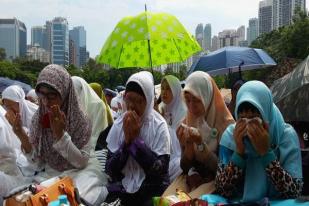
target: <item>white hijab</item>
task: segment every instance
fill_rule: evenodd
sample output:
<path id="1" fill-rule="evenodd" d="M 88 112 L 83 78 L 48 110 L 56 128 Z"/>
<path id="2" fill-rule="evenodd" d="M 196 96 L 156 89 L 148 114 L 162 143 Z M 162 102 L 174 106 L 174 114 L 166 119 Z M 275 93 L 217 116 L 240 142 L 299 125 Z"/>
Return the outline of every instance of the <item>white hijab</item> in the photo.
<path id="1" fill-rule="evenodd" d="M 19 103 L 19 108 L 21 117 L 22 125 L 22 126 L 27 128 L 29 131 L 31 124 L 32 118 L 38 107 L 39 106 L 25 99 L 25 94 L 22 88 L 16 85 L 13 85 L 8 87 L 2 92 L 2 99 L 6 99 L 11 100 L 15 102 Z"/>
<path id="2" fill-rule="evenodd" d="M 19 172 L 18 171 L 16 164 L 16 159 L 19 153 L 20 153 L 21 143 L 17 136 L 14 133 L 9 123 L 4 116 L 6 112 L 2 106 L 0 104 L 0 171 L 2 171 L 8 174 L 15 175 Z"/>
<path id="3" fill-rule="evenodd" d="M 94 150 L 99 136 L 101 132 L 107 128 L 108 124 L 105 105 L 102 101 L 94 91 L 85 80 L 77 76 L 73 76 L 72 79 L 75 90 L 81 107 L 87 115 L 90 120 L 91 120 L 92 124 L 92 132 L 90 142 L 91 140 L 91 148 Z"/>
<path id="4" fill-rule="evenodd" d="M 181 174 L 182 171 L 180 167 L 181 149 L 179 141 L 177 137 L 176 131 L 179 126 L 184 118 L 186 114 L 187 110 L 182 98 L 182 89 L 181 84 L 177 77 L 171 75 L 167 75 L 162 79 L 161 84 L 162 86 L 162 80 L 166 80 L 172 92 L 173 98 L 170 104 L 161 103 L 160 106 L 163 110 L 164 116 L 170 128 L 169 128 L 171 139 L 171 153 L 169 167 L 170 180 L 173 181 L 177 176 Z"/>
<path id="5" fill-rule="evenodd" d="M 162 107 L 164 112 L 164 116 L 167 122 L 172 128 L 176 130 L 179 126 L 181 122 L 184 118 L 186 114 L 186 107 L 181 96 L 182 89 L 181 86 L 180 82 L 175 76 L 171 75 L 167 75 L 162 79 L 161 83 L 161 85 L 163 80 L 166 80 L 168 84 L 171 89 L 173 96 L 172 102 L 168 105 L 162 102 Z"/>
<path id="6" fill-rule="evenodd" d="M 127 84 L 130 82 L 135 82 L 141 87 L 146 98 L 147 105 L 144 113 L 142 117 L 142 125 L 138 139 L 141 138 L 150 149 L 158 155 L 170 154 L 170 137 L 167 124 L 163 117 L 153 109 L 154 101 L 154 90 L 153 79 L 151 73 L 143 71 L 132 75 L 127 82 Z M 124 177 L 122 180 L 122 184 L 125 190 L 129 193 L 134 193 L 138 191 L 146 176 L 141 166 L 130 155 L 122 171 Z M 124 142 L 123 121 L 124 114 L 117 119 L 111 129 L 107 138 L 107 146 L 109 150 L 114 154 Z"/>
<path id="7" fill-rule="evenodd" d="M 26 97 L 32 97 L 37 104 L 39 100 L 38 101 L 38 97 L 34 89 L 32 89 L 27 93 Z"/>

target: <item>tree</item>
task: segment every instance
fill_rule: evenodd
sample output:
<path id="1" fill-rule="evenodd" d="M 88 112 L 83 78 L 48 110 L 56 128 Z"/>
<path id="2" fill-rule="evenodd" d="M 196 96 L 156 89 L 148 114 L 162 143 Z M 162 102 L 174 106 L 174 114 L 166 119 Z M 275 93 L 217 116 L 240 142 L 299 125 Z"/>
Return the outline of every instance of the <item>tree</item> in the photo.
<path id="1" fill-rule="evenodd" d="M 301 11 L 297 11 L 293 19 L 294 24 L 287 26 L 281 27 L 277 30 L 273 30 L 273 31 L 269 33 L 263 34 L 256 39 L 250 46 L 256 48 L 262 48 L 276 60 L 274 61 L 281 62 L 285 57 L 291 58 L 304 59 L 309 53 L 309 18 L 307 14 Z"/>
<path id="2" fill-rule="evenodd" d="M 75 65 L 72 64 L 67 67 L 67 71 L 69 72 L 71 76 L 78 76 L 83 77 L 83 70 L 80 69 L 75 66 Z"/>
<path id="3" fill-rule="evenodd" d="M 0 61 L 1 61 L 5 60 L 6 56 L 6 53 L 4 48 L 0 48 Z"/>

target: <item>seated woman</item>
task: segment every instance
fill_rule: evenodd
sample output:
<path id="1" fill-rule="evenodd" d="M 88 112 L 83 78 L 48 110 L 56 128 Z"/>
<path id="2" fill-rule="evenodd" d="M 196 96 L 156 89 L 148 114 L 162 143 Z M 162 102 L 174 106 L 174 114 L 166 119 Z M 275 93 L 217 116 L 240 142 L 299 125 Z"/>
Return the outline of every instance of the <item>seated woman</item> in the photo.
<path id="1" fill-rule="evenodd" d="M 205 72 L 198 71 L 189 75 L 189 76 L 186 80 L 186 84 L 184 90 L 184 98 L 187 108 L 187 113 L 182 125 L 177 129 L 177 136 L 179 140 L 181 148 L 181 161 L 180 165 L 184 173 L 177 178 L 162 195 L 165 196 L 175 194 L 177 188 L 188 193 L 193 198 L 198 198 L 200 195 L 213 192 L 215 188 L 214 185 L 214 179 L 216 174 L 217 164 L 217 148 L 221 135 L 228 125 L 234 122 L 233 118 L 226 106 L 219 90 L 213 79 Z"/>
<path id="2" fill-rule="evenodd" d="M 230 125 L 223 134 L 220 144 L 220 162 L 218 171 L 216 177 L 216 184 L 217 192 L 225 197 L 239 199 L 245 202 L 259 200 L 265 197 L 274 198 L 295 198 L 301 194 L 302 186 L 302 174 L 301 157 L 298 138 L 296 132 L 290 125 L 286 124 L 279 110 L 273 102 L 272 94 L 264 83 L 257 81 L 251 81 L 244 84 L 238 92 L 236 102 L 235 115 L 237 120 L 236 124 Z"/>
<path id="3" fill-rule="evenodd" d="M 106 113 L 108 122 L 108 126 L 111 126 L 113 123 L 113 119 L 111 110 L 104 93 L 102 89 L 102 86 L 98 83 L 91 83 L 89 84 L 90 86 L 95 92 L 103 102 L 106 108 Z"/>
<path id="4" fill-rule="evenodd" d="M 234 115 L 235 111 L 236 99 L 237 93 L 242 85 L 245 83 L 244 80 L 240 79 L 236 81 L 233 85 L 231 89 L 231 93 L 232 97 L 230 103 L 228 104 L 228 108 L 232 115 Z"/>
<path id="5" fill-rule="evenodd" d="M 124 99 L 127 109 L 127 111 L 115 121 L 107 138 L 107 145 L 109 152 L 107 160 L 106 169 L 112 180 L 107 187 L 109 194 L 105 202 L 111 202 L 120 197 L 122 205 L 143 205 L 148 204 L 153 196 L 160 196 L 169 184 L 168 170 L 170 150 L 170 137 L 167 124 L 162 116 L 153 109 L 154 101 L 154 87 L 151 73 L 144 71 L 135 74 L 130 77 L 126 85 Z"/>
<path id="6" fill-rule="evenodd" d="M 67 71 L 62 66 L 52 64 L 45 67 L 40 73 L 37 81 L 36 92 L 39 98 L 39 108 L 32 118 L 32 123 L 29 136 L 21 126 L 20 118 L 17 116 L 14 120 L 12 125 L 15 133 L 21 141 L 22 148 L 32 161 L 39 163 L 40 168 L 45 168 L 45 172 L 41 172 L 34 177 L 42 180 L 56 176 L 63 175 L 68 175 L 72 177 L 82 197 L 94 204 L 102 190 L 102 183 L 105 179 L 104 174 L 98 177 L 99 173 L 94 173 L 92 163 L 90 160 L 92 147 L 90 139 L 91 135 L 91 125 L 90 121 L 80 107 L 73 85 L 72 79 Z"/>
<path id="7" fill-rule="evenodd" d="M 34 114 L 37 111 L 38 107 L 37 105 L 25 99 L 25 94 L 23 90 L 20 86 L 16 85 L 14 85 L 7 87 L 2 93 L 2 99 L 3 105 L 6 110 L 6 114 L 5 115 L 8 121 L 12 124 L 13 119 L 15 119 L 18 115 L 18 118 L 20 118 L 22 126 L 26 131 L 27 132 L 29 132 L 31 125 L 31 121 Z"/>
<path id="8" fill-rule="evenodd" d="M 178 176 L 182 173 L 180 166 L 181 150 L 179 142 L 176 133 L 177 128 L 179 127 L 186 114 L 186 108 L 182 98 L 181 97 L 182 90 L 180 82 L 177 77 L 171 75 L 167 75 L 162 79 L 161 84 L 161 99 L 162 101 L 159 107 L 160 112 L 165 119 L 169 127 L 170 134 L 171 138 L 171 151 L 169 167 L 169 174 L 171 182 Z"/>
<path id="9" fill-rule="evenodd" d="M 9 123 L 5 117 L 6 112 L 0 104 L 0 180 L 1 184 L 0 189 L 0 197 L 7 196 L 10 191 L 11 190 L 22 182 L 25 182 L 26 180 L 22 175 L 18 167 L 16 162 L 21 154 L 20 145 L 21 144 L 18 138 L 14 133 Z"/>
<path id="10" fill-rule="evenodd" d="M 95 145 L 96 147 L 97 140 L 101 132 L 105 130 L 107 128 L 108 124 L 106 108 L 102 101 L 85 80 L 80 77 L 76 76 L 73 76 L 72 79 L 75 90 L 78 95 L 79 101 L 83 110 L 87 115 L 90 119 L 92 124 L 92 128 L 91 143 L 94 151 Z"/>
<path id="11" fill-rule="evenodd" d="M 27 93 L 26 98 L 27 100 L 37 105 L 39 104 L 37 95 L 36 94 L 34 89 L 32 89 Z"/>

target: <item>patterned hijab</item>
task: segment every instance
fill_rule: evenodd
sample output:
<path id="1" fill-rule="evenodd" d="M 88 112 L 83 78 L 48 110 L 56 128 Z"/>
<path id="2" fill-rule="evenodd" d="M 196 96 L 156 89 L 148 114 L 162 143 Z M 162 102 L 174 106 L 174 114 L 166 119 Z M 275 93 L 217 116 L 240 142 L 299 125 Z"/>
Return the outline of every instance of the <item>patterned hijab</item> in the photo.
<path id="1" fill-rule="evenodd" d="M 112 113 L 110 107 L 107 102 L 105 95 L 103 92 L 102 86 L 98 83 L 91 83 L 89 84 L 90 86 L 96 93 L 103 102 L 105 104 L 107 117 L 108 123 L 109 126 L 113 124 L 113 118 Z"/>
<path id="2" fill-rule="evenodd" d="M 64 68 L 58 65 L 52 64 L 45 67 L 40 73 L 37 81 L 36 90 L 38 90 L 39 86 L 44 83 L 55 89 L 61 96 L 62 100 L 61 111 L 66 115 L 66 127 L 65 131 L 71 136 L 71 139 L 75 146 L 80 149 L 89 142 L 91 134 L 91 125 L 90 121 L 86 116 L 80 107 L 73 85 L 70 75 Z M 55 138 L 53 137 L 52 130 L 48 128 L 42 128 L 41 121 L 42 116 L 48 112 L 40 100 L 39 108 L 32 118 L 32 126 L 30 132 L 30 141 L 37 152 L 42 161 L 48 163 L 53 168 L 59 171 L 62 171 L 75 168 L 65 159 L 52 147 L 55 142 Z"/>

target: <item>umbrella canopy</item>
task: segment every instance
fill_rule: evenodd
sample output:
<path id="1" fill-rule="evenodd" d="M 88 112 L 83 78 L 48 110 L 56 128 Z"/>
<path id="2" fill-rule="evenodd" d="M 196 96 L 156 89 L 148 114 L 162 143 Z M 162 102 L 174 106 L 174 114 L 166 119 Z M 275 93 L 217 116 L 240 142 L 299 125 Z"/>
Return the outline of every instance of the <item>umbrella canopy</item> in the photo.
<path id="1" fill-rule="evenodd" d="M 3 90 L 7 87 L 13 85 L 19 85 L 24 91 L 26 95 L 32 88 L 31 86 L 25 83 L 15 80 L 10 79 L 8 78 L 0 77 L 0 92 L 1 94 Z"/>
<path id="2" fill-rule="evenodd" d="M 135 16 L 124 17 L 117 25 L 106 41 L 97 60 L 100 63 L 106 63 L 116 68 L 135 67 L 151 67 L 174 62 L 181 62 L 185 60 L 193 54 L 201 50 L 201 48 L 192 35 L 190 35 L 180 22 L 172 15 L 164 13 L 152 13 L 147 11 Z"/>
<path id="3" fill-rule="evenodd" d="M 200 57 L 191 67 L 189 73 L 200 70 L 208 72 L 212 76 L 229 73 L 230 72 L 234 72 L 239 71 L 239 67 L 241 67 L 241 70 L 248 70 L 262 68 L 270 66 L 275 66 L 276 62 L 264 51 L 262 49 L 258 49 L 245 47 L 225 47 L 220 49 L 206 55 Z"/>
<path id="4" fill-rule="evenodd" d="M 275 81 L 271 87 L 271 90 L 273 95 L 274 101 L 282 113 L 286 121 L 309 121 L 309 62 L 309 56 L 301 63 L 291 72 L 279 79 Z"/>

